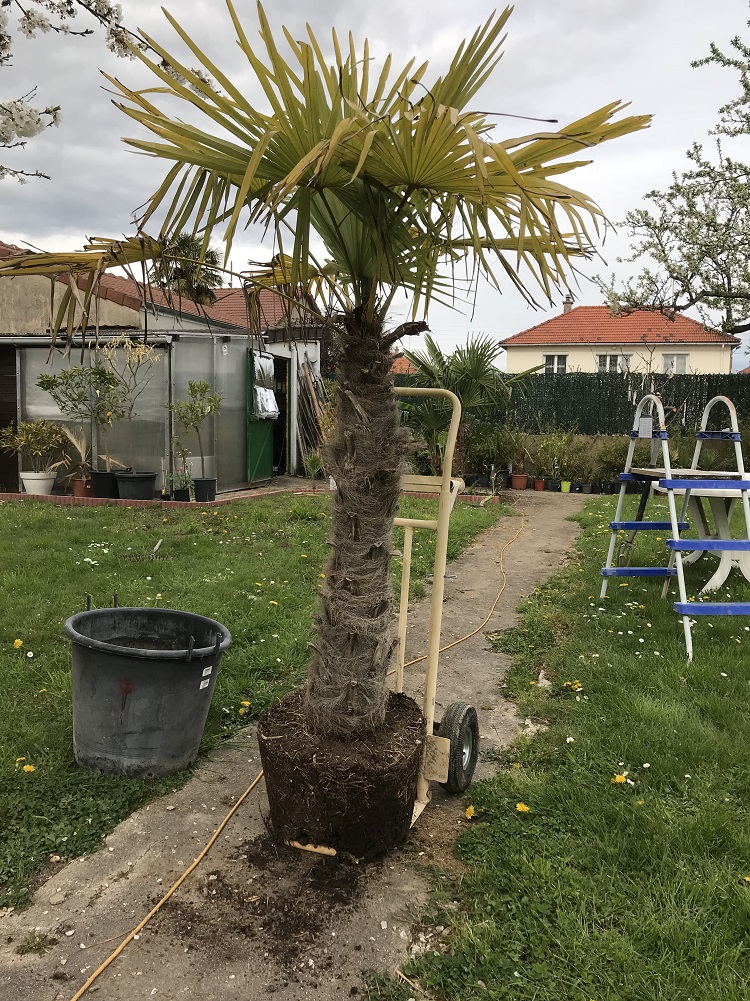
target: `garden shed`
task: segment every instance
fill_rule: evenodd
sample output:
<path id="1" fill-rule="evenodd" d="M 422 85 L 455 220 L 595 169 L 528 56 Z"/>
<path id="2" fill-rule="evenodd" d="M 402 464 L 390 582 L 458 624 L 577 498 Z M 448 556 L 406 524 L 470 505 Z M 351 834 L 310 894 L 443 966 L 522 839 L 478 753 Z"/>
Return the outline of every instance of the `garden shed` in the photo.
<path id="1" fill-rule="evenodd" d="M 218 491 L 233 490 L 269 480 L 273 475 L 297 471 L 301 463 L 298 435 L 299 397 L 319 375 L 319 327 L 311 326 L 301 313 L 289 317 L 275 293 L 266 291 L 252 308 L 242 288 L 217 289 L 213 306 L 199 306 L 185 298 L 168 301 L 160 290 L 125 277 L 106 275 L 101 279 L 98 312 L 99 343 L 123 336 L 144 339 L 154 347 L 159 360 L 149 370 L 132 419 L 117 422 L 108 434 L 108 454 L 129 466 L 158 471 L 157 489 L 161 489 L 174 463 L 175 426 L 167 405 L 185 397 L 189 380 L 204 380 L 224 396 L 220 414 L 209 417 L 203 434 L 207 476 L 216 476 Z M 41 373 L 55 374 L 68 365 L 90 364 L 95 339 L 91 330 L 85 339 L 74 338 L 72 351 L 65 353 L 63 339 L 53 348 L 49 334 L 51 310 L 50 280 L 34 275 L 0 282 L 0 428 L 19 420 L 42 418 L 64 422 L 52 398 L 35 384 Z M 0 456 L 0 487 L 17 490 L 19 462 L 12 454 Z M 86 429 L 95 456 L 103 453 L 96 427 Z M 21 249 L 0 243 L 0 258 L 22 253 Z M 193 457 L 198 455 L 195 438 L 184 436 Z M 53 291 L 57 302 L 65 285 L 55 281 Z M 248 308 L 260 310 L 251 326 Z"/>

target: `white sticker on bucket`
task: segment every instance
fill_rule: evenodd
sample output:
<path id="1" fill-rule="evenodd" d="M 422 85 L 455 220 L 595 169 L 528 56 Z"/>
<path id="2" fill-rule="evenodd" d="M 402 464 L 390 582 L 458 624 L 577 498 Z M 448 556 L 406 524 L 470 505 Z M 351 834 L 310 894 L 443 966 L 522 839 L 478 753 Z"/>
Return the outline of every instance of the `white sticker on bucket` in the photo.
<path id="1" fill-rule="evenodd" d="M 205 677 L 211 674 L 212 670 L 212 665 L 210 665 L 203 669 L 202 673 L 203 677 Z"/>
<path id="2" fill-rule="evenodd" d="M 199 689 L 204 689 L 208 687 L 210 682 L 210 679 L 205 679 L 200 682 Z"/>

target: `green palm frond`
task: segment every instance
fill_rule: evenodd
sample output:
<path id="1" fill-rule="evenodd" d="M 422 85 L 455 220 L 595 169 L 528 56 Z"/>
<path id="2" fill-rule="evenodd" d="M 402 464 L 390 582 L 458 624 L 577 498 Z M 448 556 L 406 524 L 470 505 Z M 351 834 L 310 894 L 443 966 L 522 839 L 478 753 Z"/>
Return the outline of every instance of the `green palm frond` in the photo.
<path id="1" fill-rule="evenodd" d="M 389 55 L 378 75 L 371 72 L 370 46 L 332 36 L 333 54 L 327 57 L 311 28 L 300 41 L 285 30 L 286 52 L 279 49 L 262 6 L 258 4 L 260 42 L 251 41 L 231 0 L 226 0 L 236 39 L 263 94 L 263 106 L 253 104 L 169 13 L 166 19 L 199 67 L 194 72 L 157 40 L 147 35 L 149 50 L 132 49 L 153 83 L 137 90 L 109 76 L 118 107 L 152 137 L 126 139 L 131 148 L 171 163 L 164 179 L 146 203 L 140 222 L 142 229 L 159 212 L 165 217 L 159 241 L 124 241 L 119 252 L 137 259 L 162 253 L 163 244 L 185 228 L 200 234 L 204 248 L 218 226 L 224 229 L 225 261 L 240 219 L 270 226 L 289 263 L 284 285 L 304 288 L 325 274 L 327 283 L 340 282 L 342 302 L 384 315 L 399 287 L 413 294 L 413 311 L 426 310 L 432 300 L 450 302 L 456 273 L 463 274 L 470 288 L 481 275 L 498 289 L 508 282 L 532 303 L 548 299 L 566 280 L 573 261 L 587 255 L 605 220 L 598 206 L 585 194 L 562 183 L 560 176 L 586 163 L 590 148 L 648 126 L 648 116 L 622 116 L 625 105 L 613 101 L 561 129 L 495 141 L 492 114 L 467 108 L 500 59 L 510 8 L 492 16 L 461 44 L 446 73 L 429 80 L 427 63 L 394 67 Z M 101 269 L 112 266 L 113 251 L 107 249 L 94 258 L 37 259 L 38 274 L 56 265 L 95 275 L 82 300 L 90 303 Z M 323 241 L 329 261 L 317 262 L 312 251 L 316 237 Z M 70 319 L 74 288 L 59 320 Z"/>
<path id="2" fill-rule="evenodd" d="M 168 219 L 184 224 L 187 209 L 197 227 L 213 228 L 219 217 L 214 206 L 227 200 L 225 240 L 228 248 L 243 209 L 251 221 L 275 225 L 295 214 L 292 281 L 306 281 L 312 232 L 321 237 L 338 270 L 350 283 L 353 301 L 372 305 L 388 286 L 407 288 L 423 306 L 450 286 L 449 269 L 442 273 L 441 266 L 470 258 L 472 268 L 497 285 L 508 279 L 533 301 L 519 268 L 529 271 L 542 295 L 548 298 L 565 273 L 570 258 L 586 253 L 603 217 L 590 198 L 560 183 L 556 176 L 581 164 L 581 153 L 602 142 L 646 127 L 648 117 L 617 118 L 624 106 L 613 102 L 559 131 L 491 142 L 492 116 L 464 109 L 499 61 L 509 9 L 488 19 L 460 48 L 446 73 L 427 84 L 427 64 L 391 72 L 390 57 L 378 78 L 369 79 L 369 43 L 358 52 L 351 37 L 346 47 L 333 35 L 334 61 L 328 63 L 310 27 L 307 40 L 296 40 L 287 32 L 287 56 L 278 49 L 262 6 L 258 6 L 261 44 L 251 43 L 232 4 L 226 0 L 239 44 L 263 90 L 269 111 L 252 106 L 169 14 L 170 23 L 205 71 L 217 79 L 223 91 L 212 90 L 151 37 L 148 44 L 185 79 L 176 80 L 143 51 L 133 54 L 157 76 L 161 87 L 136 91 L 111 78 L 122 110 L 157 138 L 126 140 L 133 148 L 183 165 L 150 198 L 144 220 L 166 203 Z M 193 106 L 192 125 L 160 110 L 155 103 L 163 93 Z"/>

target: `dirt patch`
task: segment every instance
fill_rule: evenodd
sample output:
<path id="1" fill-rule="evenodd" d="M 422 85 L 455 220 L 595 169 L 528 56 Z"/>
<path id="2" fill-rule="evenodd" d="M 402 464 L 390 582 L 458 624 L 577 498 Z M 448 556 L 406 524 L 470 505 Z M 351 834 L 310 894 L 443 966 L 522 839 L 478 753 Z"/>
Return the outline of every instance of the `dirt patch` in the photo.
<path id="1" fill-rule="evenodd" d="M 284 1001 L 333 1001 L 365 995 L 364 971 L 394 972 L 412 952 L 450 948 L 446 930 L 420 921 L 430 879 L 438 878 L 448 890 L 464 869 L 452 853 L 455 840 L 468 823 L 464 814 L 472 795 L 452 797 L 433 784 L 433 799 L 401 850 L 378 863 L 359 866 L 274 846 L 267 832 L 268 806 L 260 784 L 223 829 L 207 857 L 96 982 L 96 1001 L 139 1001 L 191 997 L 206 1001 L 275 996 Z M 189 866 L 261 768 L 254 731 L 251 727 L 207 757 L 186 787 L 146 807 L 122 823 L 95 855 L 58 866 L 26 911 L 0 916 L 0 1000 L 67 1001 Z M 519 718 L 501 696 L 506 657 L 489 649 L 485 634 L 514 625 L 516 605 L 560 566 L 570 548 L 578 527 L 566 519 L 584 504 L 579 496 L 526 491 L 509 493 L 519 516 L 502 520 L 447 569 L 442 637 L 447 644 L 478 628 L 474 636 L 441 654 L 437 719 L 452 701 L 465 701 L 477 707 L 483 744 L 476 777 L 493 774 L 493 750 L 534 724 Z M 410 608 L 407 660 L 426 653 L 428 596 Z M 32 930 L 59 940 L 41 956 L 15 954 L 15 946 Z M 419 701 L 425 665 L 421 662 L 407 669 L 405 689 Z M 500 591 L 500 598 L 488 622 L 481 624 Z"/>
<path id="2" fill-rule="evenodd" d="M 334 925 L 338 926 L 342 918 L 354 911 L 365 894 L 368 881 L 377 879 L 378 865 L 365 866 L 349 861 L 306 854 L 275 844 L 266 834 L 241 845 L 230 868 L 208 872 L 197 881 L 190 895 L 171 899 L 156 919 L 156 929 L 176 937 L 186 946 L 208 946 L 212 953 L 230 959 L 242 950 L 263 948 L 263 958 L 272 958 L 287 975 L 295 974 L 298 966 L 322 969 L 330 968 L 332 961 L 328 948 Z"/>

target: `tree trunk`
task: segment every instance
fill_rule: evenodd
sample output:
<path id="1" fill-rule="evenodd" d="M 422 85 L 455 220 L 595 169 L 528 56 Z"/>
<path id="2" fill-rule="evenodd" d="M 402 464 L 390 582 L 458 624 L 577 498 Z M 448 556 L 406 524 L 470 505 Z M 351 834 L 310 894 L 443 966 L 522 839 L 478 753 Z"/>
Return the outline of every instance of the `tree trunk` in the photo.
<path id="1" fill-rule="evenodd" d="M 390 371 L 392 358 L 381 322 L 365 323 L 357 311 L 345 317 L 339 368 L 337 415 L 333 433 L 323 448 L 324 466 L 334 480 L 332 553 L 321 588 L 321 611 L 316 623 L 316 637 L 305 702 L 305 712 L 309 728 L 322 736 L 359 737 L 383 724 L 388 694 L 387 674 L 392 665 L 397 645 L 392 607 L 391 536 L 399 497 L 402 466 L 412 435 L 401 427 Z"/>

